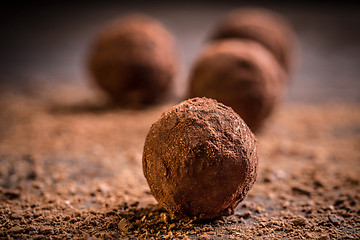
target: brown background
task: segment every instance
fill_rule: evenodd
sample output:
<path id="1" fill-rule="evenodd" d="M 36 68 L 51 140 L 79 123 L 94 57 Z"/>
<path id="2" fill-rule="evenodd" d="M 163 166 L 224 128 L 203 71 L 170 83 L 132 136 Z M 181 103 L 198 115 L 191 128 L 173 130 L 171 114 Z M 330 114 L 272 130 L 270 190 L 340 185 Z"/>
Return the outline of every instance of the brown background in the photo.
<path id="1" fill-rule="evenodd" d="M 66 2 L 54 1 L 3 1 L 1 8 L 0 69 L 0 81 L 5 82 L 11 78 L 11 82 L 37 77 L 87 86 L 89 77 L 84 66 L 84 59 L 93 38 L 97 31 L 106 23 L 117 17 L 130 11 L 141 11 L 159 19 L 174 33 L 178 40 L 180 50 L 183 55 L 183 65 L 181 78 L 186 80 L 186 75 L 194 58 L 200 49 L 211 28 L 218 18 L 233 8 L 248 5 L 265 7 L 278 12 L 286 17 L 293 26 L 299 38 L 301 54 L 301 66 L 293 76 L 293 83 L 286 98 L 290 101 L 314 101 L 335 100 L 360 101 L 360 18 L 358 8 L 343 1 L 339 2 L 322 4 L 315 1 L 291 1 L 283 3 L 275 1 L 160 1 L 153 3 L 142 1 L 131 1 L 127 4 L 120 1 L 70 1 Z M 180 94 L 184 91 L 184 84 L 177 87 Z"/>

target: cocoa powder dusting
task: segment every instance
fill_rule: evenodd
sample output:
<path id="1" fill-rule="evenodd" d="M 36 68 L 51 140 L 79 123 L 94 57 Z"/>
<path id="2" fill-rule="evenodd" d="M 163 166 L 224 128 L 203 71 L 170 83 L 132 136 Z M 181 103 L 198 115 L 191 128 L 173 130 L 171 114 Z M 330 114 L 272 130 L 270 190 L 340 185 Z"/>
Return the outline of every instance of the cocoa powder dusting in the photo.
<path id="1" fill-rule="evenodd" d="M 256 136 L 259 143 L 259 163 L 257 180 L 244 199 L 234 210 L 234 215 L 220 217 L 212 220 L 192 221 L 179 220 L 159 205 L 152 195 L 142 170 L 142 156 L 145 139 L 150 127 L 162 113 L 177 103 L 171 103 L 140 111 L 109 108 L 99 105 L 95 92 L 76 86 L 38 84 L 32 83 L 27 90 L 0 92 L 0 239 L 249 239 L 359 239 L 360 205 L 360 146 L 360 109 L 358 104 L 332 102 L 320 104 L 287 103 L 277 110 L 265 129 Z M 231 141 L 223 140 L 218 149 L 231 149 Z M 226 120 L 221 114 L 218 119 L 213 119 L 209 123 Z M 192 116 L 197 117 L 197 113 L 192 110 Z M 203 136 L 198 136 L 193 140 L 200 140 Z M 189 118 L 189 126 L 194 125 Z M 226 138 L 233 138 L 230 133 Z M 247 131 L 240 126 L 241 131 Z"/>
<path id="2" fill-rule="evenodd" d="M 185 101 L 164 112 L 159 120 L 153 124 L 146 138 L 143 157 L 143 167 L 145 176 L 149 184 L 152 193 L 161 205 L 176 217 L 184 219 L 210 219 L 233 214 L 236 207 L 245 197 L 255 181 L 257 174 L 258 157 L 257 140 L 245 123 L 232 109 L 212 99 L 204 98 L 194 98 Z"/>

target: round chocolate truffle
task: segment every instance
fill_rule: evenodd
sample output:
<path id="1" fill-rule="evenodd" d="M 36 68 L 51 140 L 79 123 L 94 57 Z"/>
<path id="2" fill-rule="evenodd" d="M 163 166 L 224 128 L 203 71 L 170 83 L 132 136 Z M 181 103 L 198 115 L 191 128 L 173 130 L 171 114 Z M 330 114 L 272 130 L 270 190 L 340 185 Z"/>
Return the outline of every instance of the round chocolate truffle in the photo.
<path id="1" fill-rule="evenodd" d="M 215 100 L 206 98 L 194 98 L 182 102 L 163 113 L 159 120 L 152 125 L 145 142 L 143 157 L 143 170 L 153 195 L 162 206 L 176 217 L 180 219 L 211 219 L 221 216 L 233 214 L 238 203 L 244 199 L 257 177 L 258 153 L 256 138 L 241 118 L 229 107 L 219 103 Z"/>
<path id="2" fill-rule="evenodd" d="M 259 129 L 274 110 L 278 104 L 283 94 L 286 85 L 284 80 L 286 75 L 283 70 L 270 52 L 261 45 L 254 41 L 230 39 L 211 43 L 205 47 L 196 60 L 190 75 L 189 94 L 189 98 L 198 97 L 206 97 L 215 99 L 222 103 L 231 107 L 247 124 L 253 130 Z"/>
<path id="3" fill-rule="evenodd" d="M 244 7 L 242 8 L 236 9 L 226 14 L 218 23 L 214 28 L 212 33 L 210 39 L 214 40 L 219 39 L 233 38 L 248 39 L 256 41 L 260 43 L 273 53 L 275 57 L 288 74 L 296 68 L 297 42 L 296 35 L 292 27 L 285 17 L 277 13 L 267 9 L 256 7 Z"/>
<path id="4" fill-rule="evenodd" d="M 89 67 L 90 73 L 96 82 L 114 101 L 123 106 L 135 107 L 156 103 L 162 101 L 168 95 L 174 80 L 178 67 L 178 54 L 173 35 L 158 21 L 148 16 L 141 14 L 130 14 L 112 22 L 101 31 L 97 36 L 90 52 L 89 61 Z"/>

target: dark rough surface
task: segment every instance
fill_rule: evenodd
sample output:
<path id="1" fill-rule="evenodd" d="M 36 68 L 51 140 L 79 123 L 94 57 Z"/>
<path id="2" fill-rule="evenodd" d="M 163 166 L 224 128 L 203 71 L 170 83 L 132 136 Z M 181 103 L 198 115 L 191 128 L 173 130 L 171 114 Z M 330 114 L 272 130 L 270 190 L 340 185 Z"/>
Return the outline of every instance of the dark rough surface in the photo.
<path id="1" fill-rule="evenodd" d="M 141 112 L 111 108 L 101 105 L 97 95 L 86 88 L 89 79 L 84 73 L 83 62 L 89 41 L 103 24 L 122 13 L 139 8 L 160 19 L 173 29 L 180 40 L 184 51 L 184 63 L 189 66 L 217 17 L 244 3 L 223 1 L 195 3 L 170 1 L 163 3 L 131 1 L 105 1 L 48 1 L 38 5 L 31 1 L 6 1 L 14 7 L 1 7 L 2 31 L 0 42 L 0 90 L 4 90 L 4 84 L 12 85 L 19 93 L 8 91 L 0 94 L 0 239 L 201 239 L 359 239 L 360 207 L 360 105 L 360 67 L 360 17 L 357 6 L 333 1 L 325 3 L 304 2 L 250 1 L 284 14 L 295 27 L 302 49 L 302 66 L 296 74 L 284 103 L 274 114 L 263 131 L 257 135 L 260 157 L 258 179 L 244 200 L 237 207 L 234 215 L 210 221 L 194 222 L 178 221 L 170 217 L 166 210 L 158 206 L 143 175 L 141 162 L 144 140 L 150 126 L 170 105 L 152 108 Z M 53 227 L 53 234 L 48 234 L 40 230 L 41 226 Z"/>
<path id="2" fill-rule="evenodd" d="M 273 54 L 285 71 L 289 73 L 293 72 L 297 65 L 299 51 L 298 40 L 294 30 L 289 21 L 285 17 L 278 13 L 269 9 L 252 6 L 235 9 L 224 15 L 214 27 L 210 36 L 210 40 L 219 40 L 229 38 L 249 39 L 256 41 L 264 46 Z"/>
<path id="3" fill-rule="evenodd" d="M 257 142 L 256 138 L 241 118 L 230 108 L 212 99 L 204 98 L 194 98 L 183 102 L 164 112 L 159 120 L 152 125 L 145 142 L 143 158 L 143 170 L 153 195 L 164 208 L 178 217 L 185 219 L 209 219 L 232 214 L 239 203 L 243 200 L 255 181 L 257 176 L 258 155 Z"/>
<path id="4" fill-rule="evenodd" d="M 113 100 L 123 106 L 137 107 L 143 105 L 156 103 L 163 100 L 170 90 L 175 80 L 176 75 L 180 63 L 177 54 L 177 48 L 174 37 L 161 23 L 151 17 L 144 14 L 136 13 L 128 13 L 105 26 L 96 38 L 89 55 L 89 69 L 92 76 L 99 86 L 105 90 Z"/>
<path id="5" fill-rule="evenodd" d="M 229 39 L 208 44 L 199 55 L 193 66 L 190 78 L 189 97 L 207 97 L 215 99 L 232 108 L 247 124 L 253 130 L 260 128 L 271 115 L 282 99 L 285 90 L 287 86 L 285 79 L 286 75 L 271 53 L 261 45 L 254 41 Z"/>
<path id="6" fill-rule="evenodd" d="M 13 91 L 1 92 L 0 98 L 0 239 L 198 239 L 270 238 L 275 239 L 360 239 L 360 206 L 360 104 L 338 103 L 314 104 L 285 103 L 275 114 L 264 130 L 256 136 L 259 142 L 259 163 L 257 180 L 244 199 L 235 210 L 235 214 L 210 221 L 178 221 L 160 206 L 151 194 L 142 169 L 142 156 L 145 138 L 152 123 L 176 102 L 139 111 L 110 108 L 100 105 L 96 94 L 83 88 L 43 84 L 31 85 L 27 91 L 17 92 Z"/>

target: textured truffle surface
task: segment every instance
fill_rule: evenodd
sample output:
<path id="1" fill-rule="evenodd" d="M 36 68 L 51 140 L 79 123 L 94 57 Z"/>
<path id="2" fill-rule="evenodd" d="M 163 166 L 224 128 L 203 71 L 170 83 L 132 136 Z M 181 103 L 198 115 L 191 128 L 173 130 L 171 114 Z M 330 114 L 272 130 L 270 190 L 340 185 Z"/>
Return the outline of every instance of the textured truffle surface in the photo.
<path id="1" fill-rule="evenodd" d="M 129 14 L 112 22 L 99 33 L 90 52 L 89 59 L 89 66 L 90 72 L 96 83 L 107 92 L 111 98 L 121 105 L 128 106 L 139 106 L 156 103 L 163 100 L 171 89 L 178 67 L 178 54 L 173 35 L 158 21 L 148 16 L 141 14 Z"/>
<path id="2" fill-rule="evenodd" d="M 257 176 L 258 154 L 256 138 L 241 118 L 230 108 L 212 99 L 204 98 L 194 98 L 183 102 L 171 108 L 163 114 L 159 120 L 153 124 L 146 138 L 143 156 L 143 170 L 153 195 L 162 206 L 179 218 L 187 219 L 191 218 L 200 219 L 209 219 L 232 214 L 239 202 L 243 200 L 255 181 Z"/>
<path id="3" fill-rule="evenodd" d="M 243 7 L 230 12 L 223 17 L 214 28 L 210 38 L 214 40 L 215 39 L 233 38 L 248 39 L 256 41 L 268 48 L 274 55 L 281 65 L 288 73 L 293 71 L 296 67 L 296 64 L 298 51 L 296 34 L 292 27 L 285 17 L 277 13 L 267 9 L 256 7 Z"/>
<path id="4" fill-rule="evenodd" d="M 190 76 L 189 97 L 207 97 L 215 99 L 232 108 L 247 124 L 253 130 L 259 128 L 271 114 L 280 101 L 286 87 L 285 74 L 283 70 L 270 52 L 257 42 L 245 40 L 234 40 L 230 39 L 211 43 L 203 49 L 195 62 Z"/>

